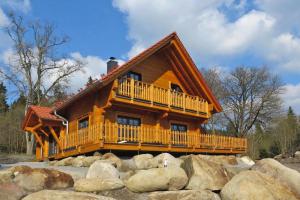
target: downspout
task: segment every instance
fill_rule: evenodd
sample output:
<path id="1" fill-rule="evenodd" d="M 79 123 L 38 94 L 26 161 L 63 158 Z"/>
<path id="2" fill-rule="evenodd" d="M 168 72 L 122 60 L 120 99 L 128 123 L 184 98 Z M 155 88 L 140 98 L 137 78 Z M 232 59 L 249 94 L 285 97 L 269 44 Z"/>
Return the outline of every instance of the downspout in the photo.
<path id="1" fill-rule="evenodd" d="M 67 119 L 60 115 L 56 113 L 58 112 L 55 110 L 54 111 L 54 115 L 63 120 L 62 123 L 65 127 L 66 125 L 66 133 L 68 136 L 68 129 L 69 123 Z"/>

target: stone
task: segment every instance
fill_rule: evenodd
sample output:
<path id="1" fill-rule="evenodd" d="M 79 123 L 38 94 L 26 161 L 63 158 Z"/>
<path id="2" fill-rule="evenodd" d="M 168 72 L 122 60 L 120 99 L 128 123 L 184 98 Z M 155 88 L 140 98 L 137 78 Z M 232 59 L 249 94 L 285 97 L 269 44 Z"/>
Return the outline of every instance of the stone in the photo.
<path id="1" fill-rule="evenodd" d="M 72 157 L 68 157 L 66 158 L 65 158 L 54 163 L 54 166 L 67 166 L 72 165 L 72 162 L 74 158 Z"/>
<path id="2" fill-rule="evenodd" d="M 202 158 L 198 156 L 192 155 L 189 156 L 189 157 L 185 159 L 183 164 L 182 165 L 183 168 L 187 174 L 189 178 L 189 182 L 185 188 L 187 189 L 194 190 L 206 190 L 206 189 L 214 191 L 221 190 L 224 185 L 229 181 L 230 177 L 230 176 L 227 172 L 222 166 L 214 162 Z"/>
<path id="3" fill-rule="evenodd" d="M 98 193 L 99 194 L 104 196 L 111 197 L 117 200 L 149 200 L 148 195 L 148 193 L 135 193 L 129 190 L 125 187 L 124 188 L 116 190 L 103 191 Z"/>
<path id="4" fill-rule="evenodd" d="M 279 182 L 288 187 L 292 192 L 296 194 L 299 199 L 300 199 L 300 173 L 295 170 L 294 170 L 283 165 L 277 161 L 273 159 L 269 158 L 265 159 L 263 159 L 257 162 L 251 169 L 265 174 L 275 179 Z"/>
<path id="5" fill-rule="evenodd" d="M 68 199 L 75 200 L 114 200 L 113 198 L 107 197 L 102 196 L 88 193 L 77 192 L 71 191 L 67 191 L 49 190 L 44 190 L 34 193 L 31 194 L 22 199 L 23 200 L 64 200 Z"/>
<path id="6" fill-rule="evenodd" d="M 140 170 L 126 180 L 124 180 L 125 186 L 130 190 L 134 192 L 148 192 L 162 190 L 179 190 L 183 188 L 186 184 L 188 180 L 188 178 L 186 174 L 182 168 L 176 167 L 168 167 L 166 168 L 154 168 L 146 170 Z"/>
<path id="7" fill-rule="evenodd" d="M 2 183 L 4 184 L 0 184 L 0 199 L 3 200 L 18 200 L 25 196 L 26 194 L 26 193 L 21 187 L 16 184 L 12 183 Z"/>
<path id="8" fill-rule="evenodd" d="M 132 160 L 134 159 L 125 159 L 127 160 L 122 160 L 120 165 L 116 168 L 121 172 L 133 171 L 137 169 L 137 167 L 134 161 Z"/>
<path id="9" fill-rule="evenodd" d="M 253 166 L 255 163 L 250 157 L 246 156 L 241 156 L 243 157 L 238 158 L 238 163 L 240 164 L 244 164 L 249 166 Z"/>
<path id="10" fill-rule="evenodd" d="M 202 159 L 208 160 L 216 163 L 222 165 L 237 165 L 238 163 L 237 158 L 234 156 L 225 156 L 221 155 L 215 156 L 207 155 L 203 155 L 199 154 L 198 156 Z"/>
<path id="11" fill-rule="evenodd" d="M 153 192 L 149 194 L 149 200 L 197 200 L 221 200 L 218 194 L 212 192 L 207 190 L 181 190 L 179 191 L 166 191 L 160 192 L 162 191 L 157 192 Z"/>
<path id="12" fill-rule="evenodd" d="M 72 159 L 71 164 L 73 167 L 83 167 L 84 165 L 84 159 L 87 157 L 83 156 L 77 156 L 76 158 Z"/>
<path id="13" fill-rule="evenodd" d="M 149 154 L 139 154 L 141 155 L 137 155 L 132 158 L 134 162 L 136 167 L 138 168 L 136 169 L 147 169 L 156 168 L 158 167 L 158 163 L 153 159 L 153 155 Z"/>
<path id="14" fill-rule="evenodd" d="M 13 176 L 13 174 L 11 170 L 1 170 L 0 173 L 0 184 L 3 183 L 8 183 L 12 182 Z"/>
<path id="15" fill-rule="evenodd" d="M 235 176 L 225 185 L 221 191 L 221 200 L 238 200 L 242 199 L 245 200 L 255 200 L 259 199 L 268 200 L 297 200 L 296 196 L 283 185 L 279 182 L 272 178 L 260 172 L 251 170 L 242 172 Z"/>
<path id="16" fill-rule="evenodd" d="M 93 153 L 93 156 L 97 156 L 102 157 L 102 154 L 99 152 L 97 151 Z"/>
<path id="17" fill-rule="evenodd" d="M 110 161 L 115 165 L 118 167 L 120 167 L 122 160 L 115 155 L 116 154 L 110 153 L 105 153 L 102 157 L 102 159 Z"/>
<path id="18" fill-rule="evenodd" d="M 296 151 L 294 154 L 294 156 L 296 159 L 300 159 L 300 151 Z"/>
<path id="19" fill-rule="evenodd" d="M 107 179 L 95 178 L 92 178 L 88 179 L 81 179 L 75 182 L 74 187 L 74 188 L 76 191 L 87 192 L 95 192 L 111 190 L 119 189 L 124 187 L 124 186 L 123 182 L 119 179 L 113 178 L 115 179 Z"/>
<path id="20" fill-rule="evenodd" d="M 155 163 L 157 163 L 158 167 L 162 168 L 163 166 L 164 168 L 164 162 L 166 159 L 167 163 L 167 166 L 180 167 L 183 162 L 183 160 L 176 158 L 170 154 L 168 153 L 162 153 L 154 157 Z"/>
<path id="21" fill-rule="evenodd" d="M 89 167 L 96 161 L 101 159 L 101 156 L 87 156 L 89 157 L 85 157 L 83 160 L 83 167 Z"/>
<path id="22" fill-rule="evenodd" d="M 14 176 L 13 181 L 15 183 L 24 189 L 24 190 L 32 192 L 38 191 L 44 189 L 61 189 L 71 187 L 73 186 L 74 182 L 71 176 L 68 174 L 55 170 L 52 169 L 38 168 L 33 169 L 29 167 L 25 166 L 18 166 L 13 168 L 9 170 L 11 170 Z"/>
<path id="23" fill-rule="evenodd" d="M 106 178 L 110 179 L 114 178 L 118 179 L 120 175 L 119 176 L 119 172 L 112 164 L 103 162 L 101 161 L 95 161 L 90 167 L 87 173 L 86 178 L 100 178 L 104 179 Z"/>

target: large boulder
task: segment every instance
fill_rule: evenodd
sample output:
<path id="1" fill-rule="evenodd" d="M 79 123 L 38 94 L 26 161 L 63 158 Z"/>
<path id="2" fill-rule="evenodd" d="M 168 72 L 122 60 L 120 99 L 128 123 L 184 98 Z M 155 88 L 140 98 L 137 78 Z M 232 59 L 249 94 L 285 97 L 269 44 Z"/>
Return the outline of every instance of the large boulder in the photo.
<path id="1" fill-rule="evenodd" d="M 0 184 L 0 199 L 3 200 L 18 200 L 25 196 L 26 194 L 26 193 L 21 187 L 16 184 L 12 183 L 2 183 L 4 184 Z"/>
<path id="2" fill-rule="evenodd" d="M 124 180 L 126 187 L 130 190 L 134 192 L 148 192 L 162 190 L 179 190 L 183 188 L 186 184 L 188 180 L 188 178 L 186 174 L 182 168 L 176 167 L 169 167 L 165 168 L 154 168 L 146 170 L 143 170 L 137 171 L 137 173 L 133 175 L 126 180 Z"/>
<path id="3" fill-rule="evenodd" d="M 111 197 L 117 200 L 149 200 L 148 195 L 148 193 L 136 193 L 129 190 L 125 187 L 124 188 L 115 190 L 111 190 L 99 192 L 97 194 L 109 197 Z"/>
<path id="4" fill-rule="evenodd" d="M 49 190 L 44 190 L 37 192 L 29 195 L 22 199 L 25 200 L 63 200 L 67 199 L 78 200 L 114 200 L 113 198 L 107 197 L 102 196 L 88 193 L 84 193 L 71 191 L 67 191 Z"/>
<path id="5" fill-rule="evenodd" d="M 167 166 L 174 167 L 180 167 L 183 162 L 183 160 L 176 158 L 170 154 L 168 153 L 162 153 L 158 155 L 153 158 L 155 165 L 157 162 L 158 167 L 164 167 L 164 163 L 166 160 Z"/>
<path id="6" fill-rule="evenodd" d="M 77 156 L 76 158 L 72 159 L 70 166 L 71 165 L 74 167 L 83 167 L 84 165 L 84 159 L 87 157 L 83 156 Z"/>
<path id="7" fill-rule="evenodd" d="M 244 171 L 235 176 L 225 185 L 221 191 L 221 196 L 222 200 L 241 200 L 239 199 L 248 200 L 254 200 L 258 199 L 271 200 L 294 200 L 299 199 L 283 185 L 279 182 L 272 178 L 260 172 L 256 171 Z"/>
<path id="8" fill-rule="evenodd" d="M 269 158 L 258 161 L 252 168 L 252 170 L 258 171 L 270 176 L 285 185 L 289 188 L 291 189 L 291 191 L 295 193 L 298 197 L 300 200 L 300 173 L 283 165 L 277 161 L 273 159 Z"/>
<path id="9" fill-rule="evenodd" d="M 243 156 L 239 158 L 237 158 L 239 164 L 241 164 L 249 166 L 252 166 L 256 163 L 248 156 Z"/>
<path id="10" fill-rule="evenodd" d="M 35 169 L 25 166 L 18 166 L 10 169 L 12 172 L 14 176 L 13 181 L 15 183 L 27 191 L 34 192 L 34 191 L 38 191 L 44 189 L 59 189 L 71 187 L 73 186 L 74 182 L 71 176 L 68 174 L 55 170 L 51 169 L 39 168 L 35 168 Z"/>
<path id="11" fill-rule="evenodd" d="M 0 173 L 0 184 L 3 183 L 8 183 L 12 182 L 13 174 L 11 170 L 1 170 Z"/>
<path id="12" fill-rule="evenodd" d="M 160 192 L 162 191 L 157 192 L 153 192 L 149 194 L 149 200 L 196 200 L 194 199 L 201 200 L 221 200 L 218 194 L 212 192 L 207 190 L 181 190 L 179 191 L 166 191 Z"/>
<path id="13" fill-rule="evenodd" d="M 105 153 L 102 157 L 102 159 L 106 160 L 111 162 L 118 167 L 121 165 L 122 161 L 120 158 L 118 158 L 115 154 L 108 152 L 110 153 Z"/>
<path id="14" fill-rule="evenodd" d="M 132 158 L 134 162 L 136 167 L 138 168 L 136 169 L 146 169 L 157 168 L 158 164 L 156 161 L 156 160 L 153 159 L 153 155 L 149 154 L 139 154 L 141 155 L 137 155 Z"/>
<path id="15" fill-rule="evenodd" d="M 216 163 L 222 165 L 237 165 L 238 163 L 237 158 L 234 156 L 229 156 L 219 155 L 215 156 L 207 155 L 203 155 L 199 154 L 198 156 L 202 159 L 208 160 Z"/>
<path id="16" fill-rule="evenodd" d="M 89 157 L 85 157 L 83 160 L 83 167 L 89 167 L 96 161 L 101 159 L 101 156 L 87 156 Z"/>
<path id="17" fill-rule="evenodd" d="M 294 157 L 299 160 L 300 160 L 300 151 L 297 151 L 294 153 Z"/>
<path id="18" fill-rule="evenodd" d="M 221 190 L 224 185 L 229 181 L 230 177 L 226 170 L 220 165 L 216 163 L 206 159 L 204 159 L 198 156 L 192 155 L 188 156 L 190 157 L 184 159 L 184 162 L 182 166 L 183 168 L 186 172 L 189 178 L 189 181 L 186 187 L 186 189 L 195 190 L 206 190 L 206 189 L 215 191 L 216 190 Z"/>
<path id="19" fill-rule="evenodd" d="M 98 160 L 100 161 L 95 161 L 90 167 L 87 173 L 86 178 L 100 178 L 104 179 L 106 178 L 110 179 L 114 178 L 118 179 L 120 175 L 119 176 L 119 172 L 112 164 Z"/>
<path id="20" fill-rule="evenodd" d="M 56 162 L 53 162 L 53 165 L 56 166 L 67 166 L 72 165 L 72 160 L 73 162 L 74 157 L 68 157 L 66 158 L 65 158 Z"/>
<path id="21" fill-rule="evenodd" d="M 98 192 L 103 191 L 120 189 L 120 188 L 124 187 L 124 186 L 123 182 L 119 179 L 114 178 L 112 179 L 107 179 L 109 178 L 104 179 L 98 178 L 91 178 L 89 179 L 81 179 L 75 182 L 74 187 L 74 188 L 76 191 L 87 192 Z"/>
<path id="22" fill-rule="evenodd" d="M 120 165 L 118 167 L 117 165 L 117 169 L 121 172 L 124 172 L 133 171 L 137 169 L 137 167 L 134 161 L 132 160 L 134 159 L 124 159 L 126 160 L 122 160 Z"/>

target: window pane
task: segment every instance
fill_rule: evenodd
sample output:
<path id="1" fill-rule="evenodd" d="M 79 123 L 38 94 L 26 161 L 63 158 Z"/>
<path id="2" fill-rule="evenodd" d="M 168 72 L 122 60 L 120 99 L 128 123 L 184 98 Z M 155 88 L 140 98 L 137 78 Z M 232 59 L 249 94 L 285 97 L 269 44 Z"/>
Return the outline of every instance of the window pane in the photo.
<path id="1" fill-rule="evenodd" d="M 120 124 L 134 126 L 140 126 L 141 124 L 141 120 L 137 118 L 128 117 L 122 116 L 118 116 L 117 121 Z"/>
<path id="2" fill-rule="evenodd" d="M 187 126 L 182 124 L 171 124 L 171 131 L 174 131 L 187 132 Z"/>
<path id="3" fill-rule="evenodd" d="M 78 125 L 78 129 L 87 128 L 88 126 L 89 120 L 88 122 L 88 118 L 89 117 L 85 118 L 79 121 Z"/>

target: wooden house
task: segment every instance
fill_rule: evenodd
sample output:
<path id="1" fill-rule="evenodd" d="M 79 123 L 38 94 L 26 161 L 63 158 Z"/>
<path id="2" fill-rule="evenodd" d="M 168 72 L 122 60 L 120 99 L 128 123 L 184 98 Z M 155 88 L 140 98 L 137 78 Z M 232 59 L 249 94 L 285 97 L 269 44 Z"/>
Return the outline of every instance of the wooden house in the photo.
<path id="1" fill-rule="evenodd" d="M 117 61 L 111 57 L 107 64 L 107 74 L 91 84 L 77 94 L 55 107 L 30 106 L 23 123 L 23 129 L 35 135 L 36 141 L 36 153 L 37 159 L 54 158 L 56 159 L 101 150 L 147 151 L 162 152 L 210 153 L 233 154 L 245 153 L 247 146 L 247 139 L 217 135 L 205 134 L 200 125 L 207 122 L 214 113 L 221 112 L 222 108 L 203 78 L 176 33 L 172 33 L 124 64 L 119 66 Z"/>

